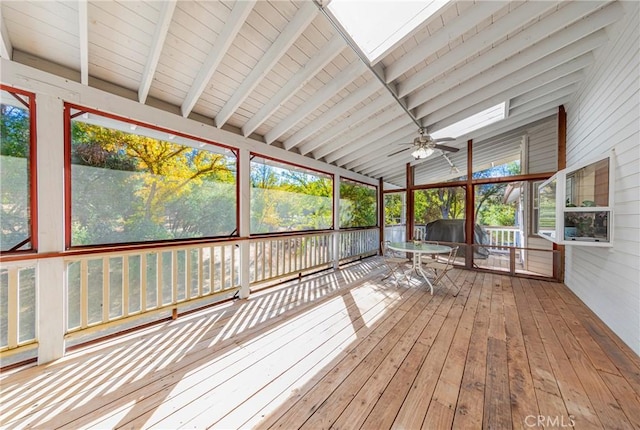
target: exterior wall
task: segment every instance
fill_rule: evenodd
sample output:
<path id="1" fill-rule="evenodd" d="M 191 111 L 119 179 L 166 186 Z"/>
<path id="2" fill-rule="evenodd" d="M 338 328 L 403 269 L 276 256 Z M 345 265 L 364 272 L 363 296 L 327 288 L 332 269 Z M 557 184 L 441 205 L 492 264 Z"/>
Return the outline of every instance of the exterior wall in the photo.
<path id="1" fill-rule="evenodd" d="M 547 121 L 527 129 L 527 151 L 526 153 L 527 173 L 534 173 L 553 172 L 557 171 L 557 144 L 558 140 L 557 129 L 557 115 L 552 117 Z M 550 252 L 538 251 L 527 251 L 525 265 L 525 269 L 529 271 L 548 276 L 553 276 L 553 256 Z M 552 250 L 553 246 L 551 242 L 532 233 L 527 228 L 526 247 L 538 249 Z M 533 190 L 527 189 L 527 197 L 525 205 L 530 205 L 532 201 L 530 194 Z M 527 219 L 532 212 L 526 209 Z M 527 226 L 530 226 L 528 218 Z"/>
<path id="2" fill-rule="evenodd" d="M 609 32 L 610 43 L 598 53 L 595 65 L 574 99 L 566 105 L 567 115 L 567 166 L 588 159 L 613 149 L 615 153 L 613 165 L 615 175 L 613 248 L 566 246 L 566 284 L 573 291 L 626 343 L 640 355 L 640 141 L 639 28 L 640 2 L 624 2 L 626 17 Z"/>
<path id="3" fill-rule="evenodd" d="M 553 172 L 557 171 L 557 116 L 554 116 L 543 123 L 527 129 L 528 142 L 527 153 L 527 173 L 534 173 Z"/>

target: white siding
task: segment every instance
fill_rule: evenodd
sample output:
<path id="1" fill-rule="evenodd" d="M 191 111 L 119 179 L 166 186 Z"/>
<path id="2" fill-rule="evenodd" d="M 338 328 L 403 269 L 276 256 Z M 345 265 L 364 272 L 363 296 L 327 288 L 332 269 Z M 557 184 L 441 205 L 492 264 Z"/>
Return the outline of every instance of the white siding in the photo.
<path id="1" fill-rule="evenodd" d="M 557 171 L 557 145 L 558 129 L 557 124 L 558 120 L 556 115 L 541 123 L 535 125 L 526 129 L 527 136 L 526 173 L 536 173 L 553 172 Z M 553 272 L 553 255 L 551 252 L 537 251 L 527 251 L 526 256 L 526 270 L 536 273 L 548 276 L 552 276 Z M 552 243 L 545 239 L 532 235 L 526 236 L 526 246 L 530 248 L 551 250 L 553 248 Z M 532 202 L 527 192 L 526 206 Z M 528 210 L 528 217 L 532 213 Z M 532 190 L 527 189 L 528 192 Z"/>
<path id="2" fill-rule="evenodd" d="M 542 123 L 527 129 L 528 141 L 528 153 L 527 155 L 528 173 L 536 173 L 553 172 L 557 171 L 557 115 Z"/>
<path id="3" fill-rule="evenodd" d="M 640 165 L 639 45 L 639 2 L 625 2 L 626 15 L 624 20 L 609 31 L 610 43 L 600 51 L 595 64 L 577 95 L 566 107 L 568 116 L 567 133 L 567 165 L 599 155 L 611 149 L 615 149 L 615 160 L 614 245 L 612 249 L 606 248 L 567 246 L 566 261 L 566 284 L 613 330 L 636 352 L 640 354 Z"/>
<path id="4" fill-rule="evenodd" d="M 540 275 L 551 276 L 553 275 L 553 252 L 537 251 L 530 251 L 532 250 L 526 252 L 526 270 Z M 527 237 L 527 247 L 535 249 L 545 249 L 551 251 L 553 246 L 552 242 L 540 237 L 532 236 Z"/>

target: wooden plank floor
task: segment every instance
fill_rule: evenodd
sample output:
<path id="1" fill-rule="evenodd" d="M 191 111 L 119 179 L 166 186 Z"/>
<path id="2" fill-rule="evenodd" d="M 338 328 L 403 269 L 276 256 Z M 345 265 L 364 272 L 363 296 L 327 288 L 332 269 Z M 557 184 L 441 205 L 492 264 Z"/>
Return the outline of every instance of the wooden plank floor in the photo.
<path id="1" fill-rule="evenodd" d="M 494 429 L 558 427 L 621 429 L 640 429 L 640 359 L 563 285 L 460 270 L 453 271 L 455 285 L 446 280 L 430 295 L 426 286 L 415 282 L 397 285 L 381 282 L 381 260 L 369 259 L 334 272 L 325 273 L 253 294 L 250 300 L 224 304 L 75 352 L 52 364 L 4 374 L 0 380 L 0 424 L 10 428 L 240 428 L 447 429 Z"/>

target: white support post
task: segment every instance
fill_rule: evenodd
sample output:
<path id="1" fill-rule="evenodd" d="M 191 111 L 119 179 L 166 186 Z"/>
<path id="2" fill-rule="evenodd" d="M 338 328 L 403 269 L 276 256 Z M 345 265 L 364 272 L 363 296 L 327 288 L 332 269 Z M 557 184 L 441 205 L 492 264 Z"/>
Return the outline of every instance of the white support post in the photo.
<path id="1" fill-rule="evenodd" d="M 339 269 L 340 249 L 340 218 L 339 214 L 340 202 L 340 176 L 337 174 L 335 174 L 334 179 L 334 191 L 333 195 L 334 199 L 333 206 L 334 210 L 333 215 L 333 247 L 332 251 L 333 263 L 333 269 Z"/>
<path id="2" fill-rule="evenodd" d="M 63 101 L 57 97 L 38 93 L 36 99 L 36 110 L 35 114 L 38 119 L 37 136 L 37 186 L 38 253 L 60 252 L 64 250 L 64 132 Z M 65 351 L 65 326 L 66 314 L 64 301 L 65 295 L 65 273 L 64 260 L 60 257 L 39 260 L 37 266 L 37 292 L 38 302 L 37 325 L 39 346 L 38 351 L 38 364 L 46 363 L 62 357 Z"/>
<path id="3" fill-rule="evenodd" d="M 240 242 L 240 298 L 245 299 L 249 297 L 250 291 L 250 243 L 247 239 L 250 234 L 250 153 L 247 149 L 239 149 L 238 169 L 239 173 L 238 177 L 240 193 L 239 194 L 239 234 L 240 238 L 245 239 Z"/>

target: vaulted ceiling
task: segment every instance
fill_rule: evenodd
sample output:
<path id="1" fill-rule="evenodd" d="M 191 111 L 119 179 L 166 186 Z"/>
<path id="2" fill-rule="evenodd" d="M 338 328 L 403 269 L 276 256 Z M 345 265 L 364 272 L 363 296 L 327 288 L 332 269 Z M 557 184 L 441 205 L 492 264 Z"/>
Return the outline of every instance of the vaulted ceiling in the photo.
<path id="1" fill-rule="evenodd" d="M 433 132 L 499 103 L 506 102 L 506 119 L 451 141 L 448 145 L 463 148 L 469 138 L 479 142 L 502 136 L 512 130 L 555 114 L 559 105 L 569 101 L 608 38 L 607 29 L 624 15 L 624 4 L 606 1 L 450 1 L 372 64 L 367 63 L 338 30 L 331 15 L 320 2 L 279 0 L 273 1 L 151 1 L 18 1 L 4 0 L 0 3 L 2 35 L 0 55 L 66 77 L 235 132 L 268 145 L 274 145 L 364 174 L 403 184 L 406 162 L 415 162 L 408 151 L 390 155 L 417 136 L 418 124 Z"/>

